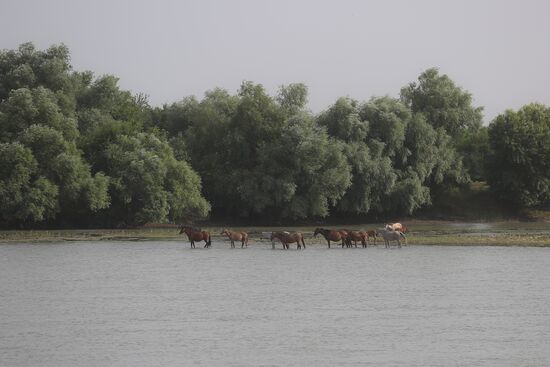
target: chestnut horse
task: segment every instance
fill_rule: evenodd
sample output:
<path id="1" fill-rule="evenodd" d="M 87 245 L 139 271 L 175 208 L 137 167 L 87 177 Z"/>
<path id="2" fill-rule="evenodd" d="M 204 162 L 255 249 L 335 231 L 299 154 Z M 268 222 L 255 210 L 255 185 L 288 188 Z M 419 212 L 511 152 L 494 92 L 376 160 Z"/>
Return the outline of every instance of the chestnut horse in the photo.
<path id="1" fill-rule="evenodd" d="M 211 237 L 209 233 L 210 232 L 198 230 L 188 226 L 181 226 L 179 234 L 187 233 L 186 234 L 187 236 L 190 241 L 191 245 L 191 248 L 195 248 L 195 241 L 205 241 L 205 248 L 210 247 L 211 247 Z"/>
<path id="2" fill-rule="evenodd" d="M 297 249 L 301 249 L 301 245 L 305 249 L 306 247 L 302 233 L 298 232 L 288 233 L 290 232 L 272 232 L 272 233 L 270 238 L 272 242 L 276 237 L 283 245 L 283 249 L 289 249 L 289 244 L 296 242 L 297 246 Z"/>
<path id="3" fill-rule="evenodd" d="M 351 242 L 352 240 L 354 245 L 357 249 L 357 241 L 361 241 L 362 247 L 365 248 L 367 247 L 367 242 L 368 236 L 366 232 L 364 231 L 349 231 L 347 239 L 345 243 L 351 247 Z"/>
<path id="4" fill-rule="evenodd" d="M 245 232 L 237 232 L 231 231 L 227 229 L 223 229 L 223 230 L 220 235 L 224 235 L 228 236 L 228 237 L 231 242 L 231 248 L 235 248 L 235 241 L 241 241 L 241 248 L 249 246 L 248 245 L 248 234 Z"/>
<path id="5" fill-rule="evenodd" d="M 340 231 L 335 230 L 320 228 L 316 228 L 314 232 L 314 237 L 316 237 L 318 233 L 319 234 L 324 235 L 322 236 L 326 239 L 328 244 L 328 248 L 330 248 L 331 244 L 330 242 L 333 241 L 337 242 L 338 241 L 342 241 L 342 246 L 343 248 L 346 243 L 346 245 L 351 246 L 351 244 L 347 245 L 346 240 L 348 236 L 348 232 L 344 230 L 338 230 Z"/>

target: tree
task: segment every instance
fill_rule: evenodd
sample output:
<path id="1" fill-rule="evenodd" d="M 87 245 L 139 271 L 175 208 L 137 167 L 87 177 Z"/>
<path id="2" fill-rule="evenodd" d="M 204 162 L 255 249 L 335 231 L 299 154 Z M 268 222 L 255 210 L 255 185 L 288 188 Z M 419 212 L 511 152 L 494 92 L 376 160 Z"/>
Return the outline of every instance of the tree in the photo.
<path id="1" fill-rule="evenodd" d="M 351 186 L 337 206 L 338 210 L 345 213 L 367 214 L 372 212 L 383 214 L 411 214 L 416 210 L 431 203 L 431 196 L 442 187 L 463 183 L 467 178 L 461 163 L 445 132 L 441 129 L 436 130 L 426 122 L 422 114 L 413 114 L 409 108 L 398 100 L 388 97 L 379 97 L 362 104 L 346 98 L 339 98 L 334 105 L 319 115 L 317 120 L 320 125 L 327 128 L 328 133 L 345 144 L 344 153 L 351 168 L 352 178 Z"/>
<path id="2" fill-rule="evenodd" d="M 504 200 L 519 207 L 548 207 L 550 203 L 550 108 L 540 104 L 529 104 L 516 111 L 509 110 L 498 116 L 489 127 L 489 138 L 492 150 L 488 170 L 488 181 L 492 190 Z"/>
<path id="3" fill-rule="evenodd" d="M 304 109 L 307 103 L 308 87 L 300 82 L 295 84 L 291 84 L 287 86 L 284 85 L 280 87 L 276 99 L 279 104 L 286 112 L 286 113 L 291 115 L 296 113 Z"/>
<path id="4" fill-rule="evenodd" d="M 456 149 L 459 155 L 463 157 L 464 166 L 466 167 L 472 180 L 477 181 L 484 181 L 487 179 L 486 174 L 486 162 L 488 161 L 490 154 L 490 148 L 488 128 L 483 126 L 476 129 L 470 129 L 463 131 L 456 137 L 455 142 Z"/>
<path id="5" fill-rule="evenodd" d="M 27 223 L 38 222 L 53 218 L 57 211 L 58 188 L 44 177 L 37 174 L 38 165 L 32 154 L 31 150 L 16 142 L 14 143 L 0 143 L 0 222 L 9 225 L 23 225 Z"/>
<path id="6" fill-rule="evenodd" d="M 1 204 L 0 225 L 31 225 L 43 221 L 58 224 L 111 226 L 123 223 L 130 225 L 159 220 L 178 220 L 188 216 L 204 217 L 209 212 L 209 205 L 200 193 L 200 179 L 186 162 L 175 158 L 173 151 L 159 129 L 151 124 L 153 114 L 144 94 L 135 95 L 119 89 L 116 77 L 108 75 L 95 78 L 91 72 L 74 72 L 69 62 L 69 50 L 65 45 L 53 46 L 45 51 L 37 51 L 31 43 L 21 45 L 18 50 L 0 51 L 0 142 L 4 151 L 14 156 L 1 158 L 4 169 L 1 189 L 7 193 Z"/>
<path id="7" fill-rule="evenodd" d="M 482 107 L 473 107 L 471 94 L 459 87 L 446 75 L 440 75 L 437 68 L 430 68 L 423 72 L 419 77 L 417 82 L 413 82 L 401 89 L 401 101 L 411 108 L 413 113 L 422 113 L 428 122 L 435 128 L 443 128 L 451 137 L 455 137 L 461 130 L 473 128 L 476 129 L 480 127 L 482 123 Z"/>
<path id="8" fill-rule="evenodd" d="M 276 97 L 268 96 L 262 85 L 244 81 L 238 94 L 233 96 L 223 90 L 217 89 L 207 93 L 201 101 L 189 98 L 165 108 L 166 117 L 160 116 L 160 121 L 181 121 L 185 123 L 169 124 L 165 126 L 179 126 L 185 141 L 184 145 L 177 136 L 171 141 L 179 147 L 187 146 L 189 158 L 204 180 L 205 193 L 214 205 L 214 211 L 221 215 L 238 215 L 243 217 L 260 216 L 273 219 L 292 219 L 316 216 L 327 216 L 331 207 L 339 200 L 349 185 L 349 169 L 342 154 L 342 145 L 328 137 L 324 130 L 316 126 L 311 115 L 305 108 L 307 97 L 307 88 L 300 83 L 282 87 Z"/>

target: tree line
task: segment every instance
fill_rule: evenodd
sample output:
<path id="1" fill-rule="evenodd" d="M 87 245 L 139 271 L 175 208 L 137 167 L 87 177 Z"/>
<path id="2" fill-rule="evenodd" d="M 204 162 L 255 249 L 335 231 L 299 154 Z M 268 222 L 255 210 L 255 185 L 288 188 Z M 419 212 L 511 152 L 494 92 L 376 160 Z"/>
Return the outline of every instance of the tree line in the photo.
<path id="1" fill-rule="evenodd" d="M 47 226 L 132 226 L 152 222 L 177 222 L 197 220 L 213 215 L 217 217 L 290 221 L 338 215 L 368 215 L 375 216 L 408 215 L 431 204 L 434 198 L 474 180 L 487 181 L 496 195 L 516 207 L 549 207 L 550 200 L 550 108 L 540 104 L 530 104 L 517 111 L 507 110 L 486 126 L 482 125 L 482 108 L 473 106 L 471 94 L 434 68 L 428 69 L 415 81 L 403 87 L 398 98 L 381 96 L 362 102 L 343 96 L 318 115 L 307 110 L 308 87 L 299 83 L 281 86 L 275 96 L 270 96 L 261 84 L 244 81 L 236 94 L 217 88 L 206 93 L 201 100 L 193 96 L 159 107 L 150 107 L 146 95 L 120 90 L 117 77 L 109 75 L 95 77 L 91 71 L 78 72 L 71 68 L 69 49 L 61 44 L 39 51 L 29 42 L 14 50 L 0 50 L 0 226 L 4 228 Z"/>

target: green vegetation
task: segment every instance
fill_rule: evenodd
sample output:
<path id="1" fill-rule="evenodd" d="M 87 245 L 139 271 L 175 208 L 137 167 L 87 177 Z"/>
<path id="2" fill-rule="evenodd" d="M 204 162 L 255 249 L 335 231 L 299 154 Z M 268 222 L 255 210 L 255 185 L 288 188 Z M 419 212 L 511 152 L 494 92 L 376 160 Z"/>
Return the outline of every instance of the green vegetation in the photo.
<path id="1" fill-rule="evenodd" d="M 262 85 L 244 81 L 236 95 L 221 89 L 212 89 L 201 99 L 192 96 L 161 107 L 150 107 L 146 96 L 119 89 L 116 77 L 71 70 L 69 49 L 61 44 L 40 52 L 27 42 L 15 50 L 0 51 L 0 228 L 127 228 L 152 223 L 191 222 L 207 218 L 245 223 L 309 223 L 332 216 L 350 218 L 352 222 L 417 215 L 445 218 L 493 219 L 518 215 L 543 217 L 550 206 L 550 108 L 533 103 L 516 112 L 507 110 L 487 127 L 482 126 L 482 107 L 472 106 L 472 96 L 435 68 L 424 71 L 417 80 L 402 88 L 400 98 L 374 97 L 365 102 L 341 97 L 317 116 L 307 109 L 308 87 L 299 83 L 282 86 L 274 97 L 267 94 Z M 489 183 L 476 188 L 472 181 Z"/>

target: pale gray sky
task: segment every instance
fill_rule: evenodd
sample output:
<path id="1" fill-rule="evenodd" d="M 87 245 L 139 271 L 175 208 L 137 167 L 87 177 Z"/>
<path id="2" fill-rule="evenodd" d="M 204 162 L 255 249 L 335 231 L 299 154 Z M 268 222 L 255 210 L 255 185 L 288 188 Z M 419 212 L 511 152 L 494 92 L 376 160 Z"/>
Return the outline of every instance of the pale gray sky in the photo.
<path id="1" fill-rule="evenodd" d="M 111 74 L 119 77 L 121 88 L 148 94 L 152 105 L 174 102 L 189 94 L 201 97 L 205 91 L 219 86 L 235 93 L 244 79 L 260 83 L 272 94 L 283 84 L 303 82 L 310 88 L 309 105 L 314 113 L 325 109 L 341 95 L 367 101 L 372 96 L 388 95 L 397 96 L 401 87 L 414 80 L 427 68 L 435 66 L 472 94 L 476 105 L 485 107 L 485 122 L 508 108 L 516 109 L 529 102 L 550 103 L 550 0 L 452 0 L 357 0 L 320 1 L 310 0 L 195 0 L 179 1 L 97 0 L 89 1 L 67 0 L 0 0 L 0 49 L 12 49 L 30 40 L 40 49 L 63 42 L 71 49 L 73 67 L 77 70 L 92 70 L 96 75 Z"/>

